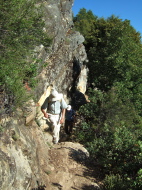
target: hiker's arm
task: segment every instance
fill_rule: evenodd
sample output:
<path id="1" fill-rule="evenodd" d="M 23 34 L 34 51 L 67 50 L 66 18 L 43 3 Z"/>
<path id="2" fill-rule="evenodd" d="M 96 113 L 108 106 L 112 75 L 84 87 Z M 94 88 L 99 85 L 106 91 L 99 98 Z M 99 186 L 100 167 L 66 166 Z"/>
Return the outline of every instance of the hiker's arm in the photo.
<path id="1" fill-rule="evenodd" d="M 48 118 L 48 116 L 47 112 L 43 109 L 41 109 L 42 113 L 43 113 L 45 118 Z"/>
<path id="2" fill-rule="evenodd" d="M 65 117 L 65 115 L 66 109 L 62 109 L 61 119 L 60 120 L 60 124 L 64 123 Z"/>

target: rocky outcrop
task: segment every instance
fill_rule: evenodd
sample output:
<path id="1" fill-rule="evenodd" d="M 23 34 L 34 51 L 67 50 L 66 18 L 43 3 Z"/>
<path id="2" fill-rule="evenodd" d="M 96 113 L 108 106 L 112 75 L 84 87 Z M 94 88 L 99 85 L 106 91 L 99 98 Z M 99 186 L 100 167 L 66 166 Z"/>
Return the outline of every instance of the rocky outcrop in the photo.
<path id="1" fill-rule="evenodd" d="M 45 12 L 45 20 L 46 26 L 45 30 L 53 39 L 52 45 L 48 51 L 49 52 L 45 54 L 44 47 L 40 48 L 40 55 L 45 61 L 49 65 L 43 69 L 39 75 L 40 83 L 37 88 L 38 94 L 37 92 L 39 98 L 44 93 L 49 85 L 53 84 L 61 94 L 62 92 L 67 101 L 70 101 L 71 91 L 73 85 L 77 86 L 80 77 L 82 77 L 82 72 L 80 71 L 87 69 L 83 66 L 83 62 L 87 60 L 85 49 L 82 43 L 84 42 L 84 37 L 78 32 L 73 28 L 72 9 L 73 0 L 59 0 L 55 1 L 49 0 L 44 2 Z M 84 77 L 84 87 L 86 85 L 87 74 Z M 83 90 L 85 94 L 85 87 Z"/>
<path id="2" fill-rule="evenodd" d="M 11 190 L 23 190 L 27 189 L 31 190 L 37 190 L 41 189 L 46 190 L 55 190 L 60 189 L 64 190 L 75 189 L 81 189 L 86 187 L 88 189 L 95 190 L 99 189 L 96 179 L 90 175 L 93 170 L 89 169 L 86 164 L 89 159 L 89 155 L 86 149 L 81 145 L 77 143 L 67 142 L 63 142 L 56 145 L 53 145 L 51 141 L 51 134 L 44 135 L 42 130 L 34 122 L 32 126 L 17 125 L 17 127 L 12 127 L 14 121 L 10 121 L 9 125 L 7 129 L 1 138 L 1 147 L 0 154 L 1 162 L 0 169 L 1 167 L 0 183 L 1 189 L 4 190 L 10 189 Z"/>
<path id="3" fill-rule="evenodd" d="M 87 77 L 87 69 L 83 63 L 87 59 L 85 49 L 83 45 L 84 37 L 74 30 L 73 25 L 71 7 L 72 9 L 73 0 L 46 0 L 44 3 L 45 18 L 46 28 L 43 29 L 54 39 L 52 45 L 47 51 L 43 45 L 35 48 L 35 53 L 38 57 L 43 59 L 44 65 L 47 63 L 46 68 L 41 65 L 38 76 L 39 83 L 35 92 L 35 96 L 38 101 L 31 100 L 21 108 L 14 111 L 12 115 L 6 114 L 1 118 L 0 133 L 0 190 L 37 190 L 41 189 L 46 190 L 55 190 L 60 189 L 64 190 L 71 189 L 82 189 L 86 187 L 92 189 L 99 189 L 94 178 L 87 179 L 85 176 L 85 171 L 87 168 L 84 164 L 89 156 L 86 150 L 81 145 L 72 143 L 60 143 L 56 146 L 52 144 L 52 137 L 50 133 L 48 121 L 43 119 L 43 115 L 40 110 L 41 105 L 50 92 L 51 83 L 52 83 L 61 94 L 62 92 L 68 104 L 72 100 L 78 107 L 82 101 L 86 101 L 85 96 Z"/>

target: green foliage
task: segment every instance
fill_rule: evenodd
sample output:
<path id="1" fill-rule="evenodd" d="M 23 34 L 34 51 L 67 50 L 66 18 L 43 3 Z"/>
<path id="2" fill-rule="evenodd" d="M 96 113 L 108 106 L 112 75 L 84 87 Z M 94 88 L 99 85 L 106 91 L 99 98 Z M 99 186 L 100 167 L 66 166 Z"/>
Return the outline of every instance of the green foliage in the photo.
<path id="1" fill-rule="evenodd" d="M 82 35 L 86 38 L 87 38 L 88 34 L 89 30 L 90 31 L 94 21 L 98 18 L 97 17 L 93 15 L 92 11 L 91 10 L 87 11 L 86 10 L 85 8 L 82 8 L 76 16 L 73 20 L 74 20 L 75 28 L 80 31 Z"/>
<path id="2" fill-rule="evenodd" d="M 1 0 L 1 10 L 0 15 L 1 19 L 0 23 L 1 27 L 1 56 L 0 77 L 0 81 L 1 81 L 0 85 L 4 87 L 11 96 L 14 97 L 14 104 L 17 105 L 22 104 L 27 98 L 27 94 L 25 91 L 23 83 L 26 81 L 33 87 L 35 83 L 35 77 L 38 73 L 39 64 L 37 59 L 35 59 L 34 54 L 34 48 L 42 44 L 48 47 L 51 41 L 47 35 L 43 32 L 44 23 L 42 20 L 42 15 L 43 9 L 37 0 L 33 0 L 29 1 L 25 0 L 6 0 L 8 1 Z"/>
<path id="3" fill-rule="evenodd" d="M 118 174 L 114 175 L 115 174 L 109 174 L 111 175 L 107 175 L 105 176 L 104 185 L 104 190 L 124 190 L 128 189 L 129 190 L 141 190 L 142 186 L 142 179 L 139 175 L 139 178 L 138 176 L 139 180 L 136 179 L 135 181 L 131 180 L 126 174 L 123 178 L 122 176 Z M 140 170 L 141 172 L 141 169 Z"/>
<path id="4" fill-rule="evenodd" d="M 142 187 L 142 167 L 137 173 L 136 181 L 134 181 L 133 186 L 133 187 L 137 186 L 139 188 L 136 190 L 140 190 Z"/>
<path id="5" fill-rule="evenodd" d="M 1 124 L 0 127 L 0 133 L 4 131 L 4 128 Z"/>
<path id="6" fill-rule="evenodd" d="M 124 182 L 124 181 L 119 174 L 115 175 L 114 174 L 110 175 L 106 175 L 104 183 L 104 189 L 109 190 L 115 190 L 113 189 L 118 190 L 124 190 L 127 188 L 125 186 L 126 182 Z"/>
<path id="7" fill-rule="evenodd" d="M 16 141 L 20 138 L 19 137 L 16 133 L 12 135 L 13 140 Z"/>
<path id="8" fill-rule="evenodd" d="M 140 183 L 141 175 L 137 173 L 141 167 L 142 158 L 142 143 L 141 145 L 142 137 L 142 122 L 141 118 L 137 113 L 133 105 L 128 102 L 124 102 L 120 99 L 116 89 L 114 88 L 107 92 L 103 92 L 99 90 L 95 89 L 91 89 L 87 92 L 90 98 L 90 103 L 84 105 L 79 108 L 79 114 L 84 118 L 80 125 L 77 129 L 76 134 L 77 141 L 85 145 L 89 152 L 92 159 L 92 163 L 98 164 L 101 169 L 103 174 L 107 174 L 108 176 L 104 182 L 107 188 L 105 189 L 141 189 L 138 187 L 141 187 Z"/>
<path id="9" fill-rule="evenodd" d="M 74 19 L 75 27 L 85 36 L 85 43 L 84 43 L 89 61 L 86 66 L 89 68 L 88 84 L 89 88 L 87 92 L 90 102 L 80 107 L 79 111 L 82 121 L 76 131 L 76 136 L 77 140 L 86 146 L 92 158 L 92 163 L 98 164 L 104 176 L 104 188 L 108 190 L 120 189 L 137 190 L 142 188 L 141 174 L 142 152 L 141 144 L 142 140 L 142 76 L 142 46 L 140 33 L 135 30 L 130 24 L 129 20 L 123 20 L 113 15 L 106 19 L 97 17 L 90 11 L 87 12 L 86 9 L 81 9 L 80 11 Z"/>
<path id="10" fill-rule="evenodd" d="M 52 171 L 48 170 L 43 171 L 48 175 L 52 174 L 51 173 L 51 172 Z"/>
<path id="11" fill-rule="evenodd" d="M 89 62 L 86 64 L 89 69 L 89 75 L 88 79 L 90 88 L 94 86 L 103 91 L 107 91 L 113 87 L 117 87 L 117 91 L 123 101 L 132 101 L 140 116 L 142 116 L 142 76 L 142 49 L 141 38 L 140 33 L 135 30 L 130 24 L 130 20 L 125 20 L 123 21 L 117 17 L 112 16 L 107 19 L 102 18 L 98 18 L 94 15 L 86 11 L 86 9 L 81 9 L 77 16 L 76 16 L 74 20 L 76 29 L 80 31 L 85 37 L 85 45 Z"/>

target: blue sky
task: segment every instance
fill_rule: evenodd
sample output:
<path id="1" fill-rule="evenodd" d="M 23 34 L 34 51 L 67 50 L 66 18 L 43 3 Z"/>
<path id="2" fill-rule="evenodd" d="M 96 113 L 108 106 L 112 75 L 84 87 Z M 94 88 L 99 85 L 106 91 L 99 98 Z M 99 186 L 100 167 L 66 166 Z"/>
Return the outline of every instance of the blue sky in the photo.
<path id="1" fill-rule="evenodd" d="M 74 0 L 74 3 L 72 9 L 74 16 L 78 13 L 81 8 L 85 8 L 87 11 L 90 10 L 94 13 L 93 14 L 99 17 L 102 17 L 107 18 L 113 14 L 121 19 L 125 20 L 126 19 L 130 20 L 131 25 L 136 29 L 136 31 L 140 32 L 142 37 L 142 0 Z"/>

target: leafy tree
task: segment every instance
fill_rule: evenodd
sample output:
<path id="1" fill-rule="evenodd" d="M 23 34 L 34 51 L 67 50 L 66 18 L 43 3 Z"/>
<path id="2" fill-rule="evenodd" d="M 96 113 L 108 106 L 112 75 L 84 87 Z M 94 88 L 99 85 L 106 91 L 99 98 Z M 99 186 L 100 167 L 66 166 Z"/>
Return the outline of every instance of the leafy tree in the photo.
<path id="1" fill-rule="evenodd" d="M 85 8 L 82 8 L 76 16 L 76 17 L 73 18 L 75 26 L 76 29 L 80 31 L 80 32 L 85 38 L 86 39 L 88 35 L 89 30 L 90 31 L 94 21 L 98 18 L 97 17 L 96 15 L 95 17 L 91 10 L 87 11 L 86 10 Z"/>
<path id="2" fill-rule="evenodd" d="M 108 92 L 101 92 L 100 90 L 96 90 L 90 89 L 88 94 L 90 98 L 90 102 L 80 107 L 79 113 L 83 118 L 83 120 L 78 127 L 76 131 L 76 140 L 81 143 L 84 144 L 90 153 L 92 164 L 99 166 L 101 172 L 105 179 L 106 189 L 110 189 L 108 188 L 111 182 L 111 186 L 116 188 L 119 182 L 119 189 L 130 189 L 132 188 L 136 190 L 141 188 L 142 186 L 140 182 L 141 176 L 139 173 L 140 168 L 142 168 L 141 162 L 142 148 L 142 135 L 141 131 L 142 121 L 140 117 L 137 113 L 135 109 L 129 104 L 124 104 L 119 98 L 117 94 L 114 89 L 113 89 Z M 105 178 L 106 174 L 108 176 Z"/>
<path id="3" fill-rule="evenodd" d="M 1 10 L 0 15 L 1 19 L 0 23 L 1 27 L 1 42 L 0 46 L 1 58 L 0 74 L 1 84 L 0 82 L 1 88 L 3 88 L 12 96 L 14 100 L 13 104 L 20 104 L 27 99 L 27 95 L 24 88 L 24 81 L 28 81 L 29 85 L 33 86 L 35 77 L 38 72 L 39 65 L 38 62 L 40 61 L 35 59 L 34 52 L 34 48 L 42 44 L 47 48 L 50 44 L 51 40 L 43 30 L 44 24 L 42 17 L 43 9 L 40 3 L 36 0 L 1 0 Z"/>
<path id="4" fill-rule="evenodd" d="M 142 50 L 141 37 L 139 32 L 138 32 L 130 25 L 130 21 L 121 19 L 113 15 L 106 19 L 102 18 L 98 18 L 94 15 L 90 15 L 82 8 L 74 20 L 76 29 L 80 31 L 85 36 L 85 45 L 89 61 L 87 65 L 89 69 L 88 86 L 87 95 L 89 96 L 90 102 L 80 107 L 79 111 L 80 115 L 83 119 L 77 129 L 76 134 L 77 141 L 81 142 L 86 146 L 90 153 L 92 158 L 92 164 L 98 165 L 104 175 L 105 189 L 133 189 L 137 190 L 142 188 L 141 177 L 141 159 L 142 151 L 141 147 L 142 139 L 142 111 Z"/>
<path id="5" fill-rule="evenodd" d="M 93 17 L 91 14 L 90 18 L 88 13 L 81 9 L 76 17 L 75 22 L 75 26 L 85 37 L 85 45 L 89 61 L 87 65 L 89 69 L 89 86 L 92 87 L 92 84 L 99 89 L 104 90 L 102 91 L 107 91 L 116 85 L 118 87 L 120 95 L 126 102 L 126 98 L 131 100 L 139 111 L 140 116 L 141 114 L 142 106 L 141 101 L 142 103 L 142 95 L 141 97 L 142 89 L 142 77 L 141 79 L 142 71 L 142 49 L 141 38 L 140 33 L 136 32 L 136 31 L 130 24 L 128 20 L 123 21 L 120 19 L 114 16 L 109 17 L 108 19 L 100 18 Z M 82 20 L 86 20 L 83 22 L 90 24 L 90 27 L 89 27 L 82 23 Z M 80 26 L 78 23 L 80 20 Z M 124 97 L 122 97 L 123 93 Z"/>

